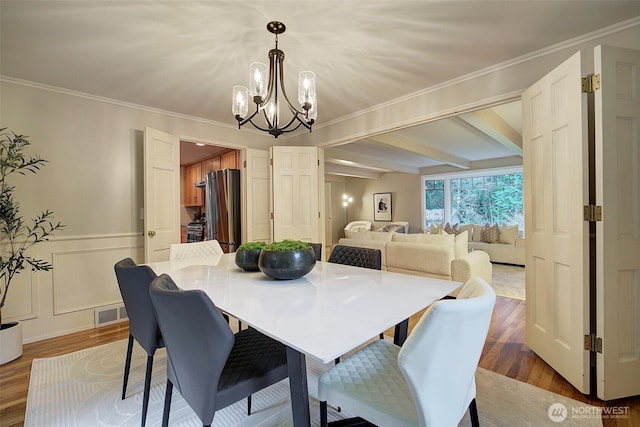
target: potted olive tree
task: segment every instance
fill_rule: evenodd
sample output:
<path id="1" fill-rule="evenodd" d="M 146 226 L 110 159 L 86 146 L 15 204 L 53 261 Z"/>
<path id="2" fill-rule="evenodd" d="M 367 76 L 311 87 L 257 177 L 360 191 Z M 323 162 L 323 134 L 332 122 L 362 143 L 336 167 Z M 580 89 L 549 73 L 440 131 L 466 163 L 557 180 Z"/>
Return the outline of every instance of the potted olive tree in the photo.
<path id="1" fill-rule="evenodd" d="M 15 186 L 9 183 L 9 178 L 15 175 L 25 175 L 29 173 L 36 173 L 47 161 L 36 156 L 28 156 L 23 152 L 30 144 L 27 137 L 13 133 L 5 128 L 0 128 L 0 135 L 0 322 L 0 364 L 6 363 L 19 357 L 22 353 L 22 331 L 21 324 L 17 322 L 2 323 L 2 312 L 10 286 L 16 275 L 27 269 L 34 271 L 48 271 L 53 268 L 50 262 L 32 257 L 29 252 L 33 247 L 48 240 L 57 232 L 65 226 L 59 222 L 55 223 L 53 219 L 53 212 L 46 210 L 26 223 L 20 213 L 20 205 L 15 199 L 14 194 Z"/>

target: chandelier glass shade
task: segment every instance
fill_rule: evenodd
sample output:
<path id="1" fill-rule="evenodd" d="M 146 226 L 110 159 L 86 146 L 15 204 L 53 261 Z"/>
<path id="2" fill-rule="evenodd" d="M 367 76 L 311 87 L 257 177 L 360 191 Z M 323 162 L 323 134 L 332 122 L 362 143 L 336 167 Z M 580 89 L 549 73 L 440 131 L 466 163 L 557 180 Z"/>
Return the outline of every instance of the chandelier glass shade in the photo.
<path id="1" fill-rule="evenodd" d="M 269 51 L 269 65 L 258 62 L 250 63 L 249 88 L 237 85 L 233 87 L 232 111 L 238 123 L 238 128 L 249 122 L 257 129 L 267 132 L 276 138 L 281 134 L 294 131 L 302 126 L 310 130 L 317 116 L 317 100 L 315 82 L 315 74 L 310 71 L 303 71 L 299 73 L 297 107 L 290 100 L 286 92 L 284 84 L 284 52 L 278 48 L 278 34 L 284 33 L 286 29 L 285 25 L 274 20 L 267 25 L 268 31 L 275 35 L 275 48 Z M 285 120 L 281 114 L 281 107 L 291 112 L 291 119 Z M 249 116 L 249 107 L 250 99 L 255 105 L 255 109 Z"/>

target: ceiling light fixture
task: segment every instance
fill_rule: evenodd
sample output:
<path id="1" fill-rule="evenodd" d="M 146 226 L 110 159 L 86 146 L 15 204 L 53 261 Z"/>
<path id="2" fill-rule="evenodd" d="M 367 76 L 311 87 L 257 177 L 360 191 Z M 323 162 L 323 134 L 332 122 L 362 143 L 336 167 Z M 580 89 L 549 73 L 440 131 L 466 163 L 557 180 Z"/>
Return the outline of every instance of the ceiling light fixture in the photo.
<path id="1" fill-rule="evenodd" d="M 300 108 L 294 107 L 286 93 L 284 85 L 284 52 L 278 48 L 278 35 L 284 33 L 286 29 L 284 24 L 274 20 L 267 25 L 267 30 L 275 35 L 275 49 L 269 50 L 269 68 L 263 63 L 255 62 L 250 65 L 250 88 L 239 86 L 233 86 L 232 111 L 238 123 L 238 128 L 249 122 L 257 129 L 267 132 L 277 138 L 281 134 L 294 131 L 302 125 L 310 131 L 317 116 L 317 103 L 315 83 L 315 74 L 310 71 L 303 71 L 299 73 L 298 86 L 298 100 Z M 286 125 L 281 126 L 280 104 L 281 94 L 293 116 Z M 253 119 L 261 112 L 267 126 L 259 126 Z M 249 96 L 251 96 L 256 106 L 255 110 L 248 118 Z"/>

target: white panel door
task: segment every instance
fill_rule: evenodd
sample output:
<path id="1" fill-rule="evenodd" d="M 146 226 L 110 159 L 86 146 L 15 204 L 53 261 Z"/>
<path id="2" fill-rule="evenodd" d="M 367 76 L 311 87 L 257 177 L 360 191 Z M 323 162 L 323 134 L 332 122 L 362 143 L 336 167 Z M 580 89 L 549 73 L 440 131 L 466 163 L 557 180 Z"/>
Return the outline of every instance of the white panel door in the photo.
<path id="1" fill-rule="evenodd" d="M 271 193 L 270 178 L 269 152 L 265 150 L 246 149 L 246 156 L 245 179 L 243 180 L 246 184 L 246 211 L 246 223 L 244 236 L 245 242 L 252 241 L 260 241 L 271 242 L 270 197 Z"/>
<path id="2" fill-rule="evenodd" d="M 146 126 L 144 140 L 144 225 L 145 247 L 145 262 L 168 261 L 169 248 L 171 244 L 180 242 L 180 216 L 179 212 L 180 202 L 180 145 L 178 137 Z"/>
<path id="3" fill-rule="evenodd" d="M 640 395 L 640 143 L 640 51 L 598 46 L 595 50 L 595 73 L 601 75 L 601 89 L 595 91 L 596 134 L 595 141 L 596 175 L 596 204 L 603 207 L 602 221 L 596 223 L 596 295 L 597 336 L 603 339 L 602 353 L 597 353 L 597 396 L 605 401 L 628 396 Z"/>
<path id="4" fill-rule="evenodd" d="M 523 119 L 523 155 L 526 241 L 526 343 L 543 359 L 579 390 L 584 393 L 590 392 L 589 369 L 589 352 L 584 350 L 584 335 L 589 333 L 589 312 L 588 223 L 583 220 L 583 206 L 588 204 L 587 97 L 581 93 L 581 77 L 584 73 L 584 55 L 577 53 L 524 92 L 522 97 Z"/>
<path id="5" fill-rule="evenodd" d="M 271 150 L 273 164 L 272 168 L 273 208 L 273 240 L 295 239 L 310 242 L 322 242 L 320 222 L 319 201 L 320 193 L 318 185 L 319 179 L 318 152 L 317 147 L 287 147 L 273 146 Z"/>

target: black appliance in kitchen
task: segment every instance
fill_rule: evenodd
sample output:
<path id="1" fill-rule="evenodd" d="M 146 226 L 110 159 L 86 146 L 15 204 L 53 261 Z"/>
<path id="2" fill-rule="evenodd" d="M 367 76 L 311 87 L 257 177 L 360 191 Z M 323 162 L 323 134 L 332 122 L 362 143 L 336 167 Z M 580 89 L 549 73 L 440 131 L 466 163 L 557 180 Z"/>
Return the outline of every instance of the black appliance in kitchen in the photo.
<path id="1" fill-rule="evenodd" d="M 240 183 L 240 169 L 224 169 L 210 172 L 206 176 L 204 182 L 195 185 L 205 187 L 205 209 L 206 219 L 205 223 L 206 229 L 205 240 L 218 240 L 224 252 L 235 252 L 241 241 Z"/>

